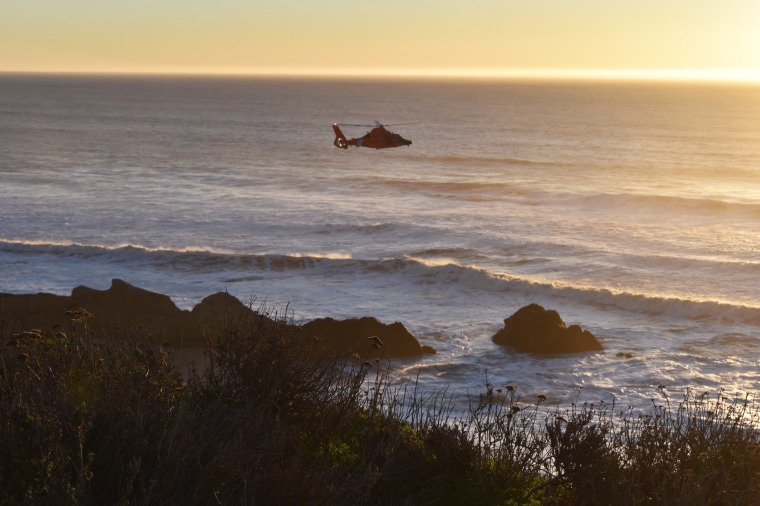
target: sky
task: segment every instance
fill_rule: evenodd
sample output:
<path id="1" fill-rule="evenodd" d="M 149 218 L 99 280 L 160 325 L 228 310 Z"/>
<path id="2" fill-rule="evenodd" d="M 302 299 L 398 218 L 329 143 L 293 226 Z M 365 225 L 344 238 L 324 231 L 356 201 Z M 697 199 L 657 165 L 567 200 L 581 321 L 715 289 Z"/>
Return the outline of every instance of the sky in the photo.
<path id="1" fill-rule="evenodd" d="M 339 0 L 0 0 L 0 71 L 321 74 L 504 75 L 576 74 L 581 75 L 635 75 L 645 71 L 652 75 L 711 75 L 760 79 L 760 0 Z"/>

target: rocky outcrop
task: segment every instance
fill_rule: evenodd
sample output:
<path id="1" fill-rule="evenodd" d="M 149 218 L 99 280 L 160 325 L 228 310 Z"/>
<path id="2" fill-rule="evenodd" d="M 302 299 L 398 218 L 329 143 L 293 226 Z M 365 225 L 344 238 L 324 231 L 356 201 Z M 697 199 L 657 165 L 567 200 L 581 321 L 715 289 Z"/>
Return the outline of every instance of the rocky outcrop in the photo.
<path id="1" fill-rule="evenodd" d="M 99 334 L 119 336 L 145 334 L 175 347 L 203 347 L 229 329 L 240 329 L 246 331 L 266 331 L 286 325 L 255 312 L 231 295 L 221 292 L 208 296 L 190 311 L 179 309 L 168 296 L 133 286 L 115 278 L 108 290 L 98 290 L 82 286 L 74 288 L 70 296 L 46 294 L 0 294 L 0 332 L 28 330 L 36 327 L 44 331 L 60 327 L 65 328 L 75 322 L 81 326 L 86 319 L 87 328 Z M 400 322 L 386 325 L 371 317 L 339 321 L 329 318 L 315 320 L 303 326 L 300 333 L 303 337 L 320 340 L 324 348 L 338 355 L 359 355 L 388 358 L 418 356 L 435 350 L 429 347 L 423 347 Z M 81 309 L 89 315 L 83 321 Z"/>
<path id="2" fill-rule="evenodd" d="M 417 340 L 406 328 L 402 323 L 383 324 L 373 317 L 368 317 L 340 320 L 329 318 L 316 319 L 302 326 L 303 337 L 319 339 L 325 348 L 339 354 L 357 354 L 360 358 L 375 357 L 390 358 L 413 357 L 436 352 L 431 347 L 421 346 Z"/>
<path id="3" fill-rule="evenodd" d="M 1 293 L 0 298 L 0 321 L 6 330 L 27 330 L 33 328 L 49 328 L 56 324 L 60 324 L 64 317 L 64 313 L 69 307 L 68 303 L 69 297 L 45 293 L 31 294 L 9 294 Z"/>
<path id="4" fill-rule="evenodd" d="M 602 346 L 593 334 L 577 325 L 566 326 L 559 314 L 554 310 L 548 310 L 537 304 L 531 304 L 520 309 L 511 316 L 504 320 L 504 328 L 498 331 L 492 338 L 495 343 L 512 347 L 521 352 L 545 355 L 575 353 L 604 350 Z"/>
<path id="5" fill-rule="evenodd" d="M 175 346 L 204 346 L 222 330 L 234 324 L 276 324 L 251 310 L 234 297 L 226 293 L 217 293 L 206 298 L 191 311 L 179 309 L 168 296 L 136 287 L 116 278 L 108 290 L 98 290 L 82 286 L 73 289 L 71 297 L 48 294 L 0 294 L 0 314 L 5 325 L 13 325 L 20 329 L 39 328 L 44 330 L 59 326 L 64 327 L 83 315 L 80 310 L 84 310 L 91 315 L 87 319 L 87 327 L 93 332 L 120 335 L 146 334 Z"/>

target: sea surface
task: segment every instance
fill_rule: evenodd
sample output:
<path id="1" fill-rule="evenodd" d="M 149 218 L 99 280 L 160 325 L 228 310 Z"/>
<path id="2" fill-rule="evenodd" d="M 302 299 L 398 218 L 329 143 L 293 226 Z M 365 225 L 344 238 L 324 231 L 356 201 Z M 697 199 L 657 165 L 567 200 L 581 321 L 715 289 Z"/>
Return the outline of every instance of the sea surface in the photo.
<path id="1" fill-rule="evenodd" d="M 394 378 L 419 378 L 422 388 L 446 388 L 458 401 L 483 390 L 485 384 L 515 385 L 527 405 L 542 393 L 550 405 L 564 406 L 577 401 L 643 406 L 663 397 L 659 386 L 676 399 L 687 390 L 753 397 L 760 387 L 760 85 L 634 82 L 382 80 L 40 75 L 0 74 L 0 292 L 69 294 L 77 284 L 107 290 L 113 278 L 168 295 L 183 309 L 220 290 L 286 312 L 296 320 L 374 316 L 387 323 L 400 321 L 438 354 L 392 363 Z M 603 352 L 546 358 L 521 354 L 490 341 L 507 316 L 533 301 L 558 312 L 568 324 L 578 324 L 594 333 L 607 350 Z M 332 122 L 372 125 L 377 119 L 413 142 L 412 146 L 385 150 L 334 148 Z M 359 137 L 371 128 L 345 126 L 346 135 Z"/>

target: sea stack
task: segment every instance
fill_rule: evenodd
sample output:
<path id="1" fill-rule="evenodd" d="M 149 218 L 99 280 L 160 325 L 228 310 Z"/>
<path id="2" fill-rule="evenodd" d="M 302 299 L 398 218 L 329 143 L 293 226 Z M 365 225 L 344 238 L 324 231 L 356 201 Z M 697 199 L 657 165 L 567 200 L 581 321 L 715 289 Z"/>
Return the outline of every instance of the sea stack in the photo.
<path id="1" fill-rule="evenodd" d="M 492 338 L 495 343 L 512 347 L 521 352 L 542 355 L 550 355 L 587 352 L 592 351 L 600 351 L 604 348 L 593 334 L 577 325 L 567 326 L 556 310 L 548 310 L 535 303 L 521 308 L 512 315 L 504 320 L 504 328 L 498 331 Z"/>

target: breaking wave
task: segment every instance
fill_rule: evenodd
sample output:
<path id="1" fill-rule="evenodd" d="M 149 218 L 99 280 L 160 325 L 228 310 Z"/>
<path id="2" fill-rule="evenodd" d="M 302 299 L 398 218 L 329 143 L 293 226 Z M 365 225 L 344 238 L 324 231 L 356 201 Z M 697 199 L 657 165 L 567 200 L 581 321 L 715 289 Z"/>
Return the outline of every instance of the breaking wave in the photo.
<path id="1" fill-rule="evenodd" d="M 381 277 L 384 283 L 390 281 L 400 286 L 432 288 L 455 297 L 460 294 L 513 293 L 534 299 L 562 299 L 603 309 L 612 309 L 661 317 L 670 317 L 700 321 L 737 322 L 748 324 L 760 324 L 760 306 L 751 306 L 712 300 L 699 300 L 570 285 L 538 281 L 502 273 L 495 273 L 481 268 L 453 263 L 430 262 L 413 258 L 357 259 L 340 254 L 243 254 L 227 251 L 198 248 L 153 248 L 137 245 L 120 245 L 116 246 L 14 241 L 0 240 L 0 253 L 8 255 L 31 256 L 47 256 L 93 262 L 118 263 L 127 267 L 148 265 L 154 269 L 186 274 L 221 273 L 225 282 L 263 281 L 284 274 L 290 276 L 304 274 L 323 277 L 328 280 L 334 277 L 348 274 L 371 283 Z M 462 253 L 443 249 L 433 249 L 423 252 L 430 254 Z"/>

